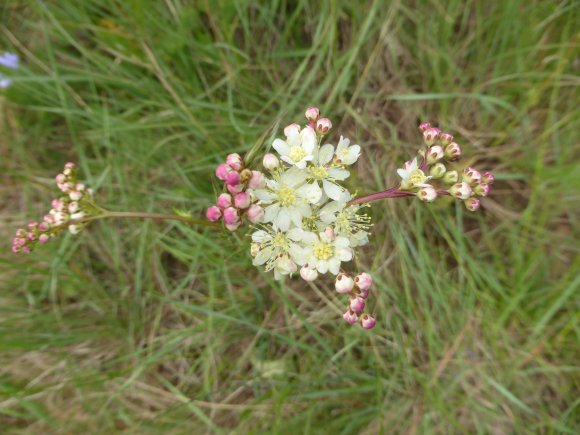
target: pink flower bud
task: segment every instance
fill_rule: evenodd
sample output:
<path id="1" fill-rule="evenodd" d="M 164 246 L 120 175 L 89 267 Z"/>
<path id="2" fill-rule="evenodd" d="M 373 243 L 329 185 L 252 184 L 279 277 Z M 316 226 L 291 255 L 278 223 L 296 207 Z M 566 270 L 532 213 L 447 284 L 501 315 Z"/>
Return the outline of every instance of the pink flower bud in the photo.
<path id="1" fill-rule="evenodd" d="M 218 165 L 215 171 L 215 174 L 220 180 L 225 181 L 227 174 L 232 171 L 232 170 L 229 165 L 225 164 L 227 163 L 223 163 Z"/>
<path id="2" fill-rule="evenodd" d="M 83 212 L 76 212 L 78 213 L 71 214 L 70 217 L 73 220 L 79 220 L 84 218 L 85 217 L 85 213 Z"/>
<path id="3" fill-rule="evenodd" d="M 308 265 L 304 265 L 301 269 L 300 272 L 300 276 L 306 281 L 313 281 L 317 279 L 318 275 L 318 274 L 317 270 L 312 268 L 308 267 Z"/>
<path id="4" fill-rule="evenodd" d="M 66 176 L 64 174 L 60 173 L 55 178 L 56 182 L 59 184 L 63 184 L 66 180 Z"/>
<path id="5" fill-rule="evenodd" d="M 16 232 L 16 237 L 21 238 L 25 237 L 26 232 L 25 231 L 24 229 L 18 229 Z"/>
<path id="6" fill-rule="evenodd" d="M 27 224 L 28 228 L 32 229 L 36 229 L 38 225 L 39 224 L 35 221 L 30 221 L 28 225 Z"/>
<path id="7" fill-rule="evenodd" d="M 18 237 L 13 240 L 13 245 L 20 246 L 24 246 L 26 243 L 26 239 Z"/>
<path id="8" fill-rule="evenodd" d="M 444 156 L 444 151 L 442 147 L 438 145 L 437 145 L 430 147 L 430 148 L 427 154 L 427 163 L 430 165 L 434 164 L 438 161 L 442 159 Z"/>
<path id="9" fill-rule="evenodd" d="M 482 174 L 482 182 L 483 182 L 489 185 L 493 184 L 495 179 L 494 175 L 491 172 L 487 171 Z"/>
<path id="10" fill-rule="evenodd" d="M 370 274 L 364 272 L 356 276 L 354 281 L 358 288 L 362 290 L 369 290 L 373 284 L 373 280 Z"/>
<path id="11" fill-rule="evenodd" d="M 234 231 L 238 229 L 241 225 L 241 221 L 236 222 L 238 223 L 228 224 L 225 225 L 228 230 L 233 232 Z"/>
<path id="12" fill-rule="evenodd" d="M 445 148 L 444 157 L 449 160 L 454 160 L 458 159 L 461 154 L 461 150 L 460 146 L 456 143 L 454 142 L 450 142 Z"/>
<path id="13" fill-rule="evenodd" d="M 48 242 L 49 238 L 50 237 L 46 234 L 41 234 L 38 239 L 39 243 L 44 244 Z"/>
<path id="14" fill-rule="evenodd" d="M 310 107 L 306 109 L 305 115 L 306 119 L 310 122 L 314 123 L 315 122 L 319 119 L 320 115 L 320 110 L 316 107 Z"/>
<path id="15" fill-rule="evenodd" d="M 376 319 L 368 314 L 364 314 L 361 318 L 360 320 L 361 322 L 361 326 L 365 329 L 369 330 L 374 328 L 376 324 Z"/>
<path id="16" fill-rule="evenodd" d="M 335 288 L 337 292 L 343 294 L 347 294 L 351 292 L 354 286 L 354 280 L 348 275 L 344 273 L 340 273 L 337 277 L 335 283 Z"/>
<path id="17" fill-rule="evenodd" d="M 44 232 L 49 230 L 49 225 L 45 222 L 43 222 L 38 225 L 39 232 L 40 231 Z"/>
<path id="18" fill-rule="evenodd" d="M 74 184 L 71 182 L 66 182 L 59 186 L 61 190 L 65 193 L 70 193 L 74 188 Z"/>
<path id="19" fill-rule="evenodd" d="M 57 210 L 61 210 L 64 209 L 64 202 L 58 199 L 54 199 L 51 203 L 52 208 Z"/>
<path id="20" fill-rule="evenodd" d="M 222 214 L 222 213 L 219 207 L 215 206 L 212 206 L 207 209 L 206 213 L 206 217 L 212 222 L 216 222 L 217 221 L 221 218 Z"/>
<path id="21" fill-rule="evenodd" d="M 264 209 L 260 206 L 256 204 L 252 204 L 249 208 L 246 215 L 248 219 L 251 223 L 257 223 L 261 222 L 264 216 Z"/>
<path id="22" fill-rule="evenodd" d="M 69 224 L 68 229 L 71 234 L 77 234 L 81 231 L 81 227 L 77 225 L 70 225 Z"/>
<path id="23" fill-rule="evenodd" d="M 82 197 L 82 193 L 78 191 L 73 191 L 71 192 L 70 192 L 69 196 L 71 200 L 76 201 L 80 200 Z"/>
<path id="24" fill-rule="evenodd" d="M 231 186 L 235 186 L 240 184 L 240 174 L 237 172 L 232 171 L 232 172 L 227 173 L 226 176 L 225 180 L 226 184 Z"/>
<path id="25" fill-rule="evenodd" d="M 85 185 L 81 183 L 78 183 L 77 185 L 76 183 L 75 190 L 83 192 L 81 191 L 84 191 L 86 189 Z"/>
<path id="26" fill-rule="evenodd" d="M 226 164 L 231 167 L 234 171 L 239 171 L 242 169 L 243 165 L 243 161 L 240 155 L 236 153 L 232 153 L 227 156 L 226 160 Z"/>
<path id="27" fill-rule="evenodd" d="M 433 127 L 427 129 L 423 132 L 424 140 L 425 143 L 430 146 L 436 143 L 441 133 L 441 130 L 437 128 Z"/>
<path id="28" fill-rule="evenodd" d="M 69 203 L 68 208 L 69 213 L 74 213 L 78 211 L 79 209 L 79 203 L 75 201 L 73 201 Z"/>
<path id="29" fill-rule="evenodd" d="M 424 122 L 420 124 L 418 128 L 419 128 L 420 132 L 424 133 L 427 129 L 431 128 L 431 124 L 428 122 Z"/>
<path id="30" fill-rule="evenodd" d="M 301 128 L 298 124 L 294 123 L 289 125 L 284 128 L 284 134 L 288 139 L 290 136 L 294 136 L 300 133 Z"/>
<path id="31" fill-rule="evenodd" d="M 445 132 L 441 134 L 439 138 L 439 143 L 440 141 L 441 145 L 445 146 L 449 144 L 453 141 L 454 137 L 450 134 L 446 132 Z"/>
<path id="32" fill-rule="evenodd" d="M 352 325 L 356 323 L 358 319 L 358 315 L 349 309 L 344 313 L 343 318 L 346 322 Z"/>
<path id="33" fill-rule="evenodd" d="M 272 153 L 268 153 L 264 155 L 263 160 L 263 164 L 264 168 L 271 171 L 277 169 L 279 166 L 279 161 L 277 157 L 273 154 Z"/>
<path id="34" fill-rule="evenodd" d="M 433 202 L 437 197 L 437 193 L 435 189 L 431 186 L 427 187 L 424 187 L 420 189 L 417 193 L 417 197 L 421 200 L 425 202 Z"/>
<path id="35" fill-rule="evenodd" d="M 473 185 L 480 182 L 482 177 L 480 172 L 470 166 L 463 171 L 462 181 L 469 183 L 471 185 Z"/>
<path id="36" fill-rule="evenodd" d="M 12 249 L 13 254 L 14 253 L 20 253 L 21 251 L 21 247 L 17 245 L 13 244 L 11 249 Z"/>
<path id="37" fill-rule="evenodd" d="M 238 210 L 236 208 L 232 207 L 228 207 L 223 211 L 223 215 L 225 223 L 228 225 L 232 225 L 236 224 L 240 222 Z"/>
<path id="38" fill-rule="evenodd" d="M 231 194 L 223 193 L 218 196 L 217 202 L 217 206 L 221 209 L 229 208 L 232 204 L 232 198 Z"/>
<path id="39" fill-rule="evenodd" d="M 234 195 L 243 191 L 244 187 L 242 184 L 237 184 L 239 185 L 226 185 L 227 190 L 233 195 Z"/>
<path id="40" fill-rule="evenodd" d="M 248 187 L 252 189 L 259 189 L 263 187 L 264 187 L 265 182 L 265 178 L 262 172 L 254 170 L 250 179 L 248 182 Z"/>
<path id="41" fill-rule="evenodd" d="M 364 310 L 365 304 L 365 300 L 362 298 L 358 296 L 351 296 L 349 304 L 351 310 L 357 314 L 359 314 Z"/>
<path id="42" fill-rule="evenodd" d="M 480 183 L 475 186 L 473 190 L 475 194 L 479 196 L 484 197 L 488 195 L 490 191 L 490 187 L 488 184 L 484 183 Z"/>
<path id="43" fill-rule="evenodd" d="M 443 181 L 448 184 L 453 184 L 457 182 L 459 178 L 458 175 L 457 171 L 447 171 L 443 176 Z"/>
<path id="44" fill-rule="evenodd" d="M 251 200 L 249 192 L 245 191 L 247 192 L 241 192 L 235 195 L 234 198 L 234 206 L 239 209 L 245 209 L 249 207 L 250 206 L 250 202 Z"/>
<path id="45" fill-rule="evenodd" d="M 466 208 L 470 211 L 475 211 L 479 209 L 480 207 L 480 200 L 476 198 L 469 198 L 464 201 L 464 203 Z"/>
<path id="46" fill-rule="evenodd" d="M 67 162 L 64 167 L 66 169 L 74 169 L 76 166 L 77 165 L 73 162 Z"/>
<path id="47" fill-rule="evenodd" d="M 369 295 L 370 291 L 367 289 L 365 290 L 361 289 L 360 288 L 358 293 L 355 293 L 360 297 L 364 299 L 367 299 Z"/>
<path id="48" fill-rule="evenodd" d="M 468 183 L 464 182 L 460 182 L 455 184 L 448 190 L 451 195 L 459 199 L 466 199 L 470 197 L 472 193 L 472 189 L 470 185 Z"/>
<path id="49" fill-rule="evenodd" d="M 320 134 L 325 134 L 332 128 L 332 124 L 330 120 L 327 118 L 322 118 L 317 120 L 316 125 L 316 132 Z"/>
<path id="50" fill-rule="evenodd" d="M 30 248 L 28 246 L 24 246 L 21 248 L 21 252 L 26 254 L 30 254 L 32 252 Z"/>
<path id="51" fill-rule="evenodd" d="M 36 240 L 36 236 L 33 232 L 29 232 L 28 234 L 27 232 L 27 236 L 26 234 L 28 240 L 32 241 Z"/>
<path id="52" fill-rule="evenodd" d="M 335 240 L 336 236 L 335 232 L 334 231 L 331 227 L 327 227 L 324 232 L 326 236 L 327 236 L 330 241 Z"/>

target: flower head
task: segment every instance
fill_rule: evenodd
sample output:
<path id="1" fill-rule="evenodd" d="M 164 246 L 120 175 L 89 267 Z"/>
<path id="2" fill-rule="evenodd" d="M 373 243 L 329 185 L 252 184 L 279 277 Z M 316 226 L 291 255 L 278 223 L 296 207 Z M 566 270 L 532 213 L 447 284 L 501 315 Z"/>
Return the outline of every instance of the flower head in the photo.
<path id="1" fill-rule="evenodd" d="M 307 127 L 300 131 L 289 130 L 285 141 L 279 139 L 275 139 L 272 145 L 279 154 L 282 160 L 290 165 L 295 166 L 300 169 L 304 169 L 308 161 L 312 160 L 314 150 L 317 145 L 316 133 L 312 128 Z"/>
<path id="2" fill-rule="evenodd" d="M 427 187 L 430 185 L 426 183 L 431 177 L 430 176 L 426 176 L 422 170 L 418 166 L 417 158 L 414 158 L 412 161 L 408 162 L 401 168 L 397 170 L 398 175 L 402 178 L 401 188 L 405 190 L 409 190 L 418 187 Z"/>

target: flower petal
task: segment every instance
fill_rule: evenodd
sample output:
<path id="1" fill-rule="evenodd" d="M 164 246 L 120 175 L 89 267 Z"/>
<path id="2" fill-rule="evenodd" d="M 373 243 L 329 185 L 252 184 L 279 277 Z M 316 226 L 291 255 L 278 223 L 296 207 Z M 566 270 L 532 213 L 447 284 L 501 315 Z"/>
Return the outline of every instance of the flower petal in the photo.
<path id="1" fill-rule="evenodd" d="M 318 164 L 320 165 L 324 165 L 328 163 L 332 160 L 334 153 L 334 149 L 333 145 L 329 144 L 326 144 L 320 148 L 318 156 Z"/>
<path id="2" fill-rule="evenodd" d="M 273 143 L 272 144 L 273 148 L 282 156 L 284 155 L 288 155 L 290 151 L 290 148 L 286 142 L 280 139 L 275 139 Z"/>
<path id="3" fill-rule="evenodd" d="M 342 197 L 343 192 L 343 188 L 337 185 L 326 180 L 324 180 L 323 183 L 323 187 L 325 192 L 329 197 L 330 198 L 336 201 L 340 200 Z"/>
<path id="4" fill-rule="evenodd" d="M 313 204 L 317 203 L 321 199 L 322 192 L 317 182 L 312 182 L 314 183 L 306 184 L 297 190 L 298 196 L 307 200 Z"/>

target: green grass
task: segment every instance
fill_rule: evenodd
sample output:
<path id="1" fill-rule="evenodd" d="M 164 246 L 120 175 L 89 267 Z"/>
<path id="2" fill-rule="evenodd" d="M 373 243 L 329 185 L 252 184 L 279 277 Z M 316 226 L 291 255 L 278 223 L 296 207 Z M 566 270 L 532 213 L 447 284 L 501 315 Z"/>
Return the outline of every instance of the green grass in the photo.
<path id="1" fill-rule="evenodd" d="M 0 5 L 0 50 L 16 51 L 24 62 L 11 87 L 0 99 L 1 232 L 7 253 L 12 232 L 28 219 L 40 217 L 54 193 L 52 178 L 67 160 L 78 161 L 87 184 L 97 189 L 99 202 L 115 210 L 167 211 L 184 208 L 199 216 L 218 191 L 212 168 L 230 151 L 246 152 L 277 118 L 284 124 L 301 119 L 305 106 L 317 103 L 334 122 L 334 131 L 352 136 L 365 149 L 352 187 L 369 193 L 395 183 L 395 168 L 413 154 L 420 139 L 416 120 L 433 120 L 458 136 L 468 163 L 496 172 L 497 182 L 481 213 L 471 214 L 447 201 L 426 206 L 404 198 L 373 205 L 374 235 L 359 264 L 374 274 L 377 284 L 373 308 L 379 323 L 371 333 L 345 325 L 340 318 L 342 303 L 326 279 L 309 286 L 298 280 L 279 283 L 251 266 L 246 236 L 175 224 L 121 221 L 96 223 L 78 237 L 66 236 L 28 256 L 0 255 L 0 426 L 2 433 L 254 433 L 576 433 L 580 430 L 578 201 L 579 193 L 578 3 L 572 1 L 482 1 L 376 2 L 115 0 L 15 1 Z"/>

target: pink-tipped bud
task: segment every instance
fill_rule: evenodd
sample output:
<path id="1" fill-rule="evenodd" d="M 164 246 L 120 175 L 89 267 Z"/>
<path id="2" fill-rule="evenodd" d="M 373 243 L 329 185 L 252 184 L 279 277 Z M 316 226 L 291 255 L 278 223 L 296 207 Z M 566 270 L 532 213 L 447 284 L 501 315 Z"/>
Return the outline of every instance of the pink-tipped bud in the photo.
<path id="1" fill-rule="evenodd" d="M 83 195 L 82 196 L 82 192 L 77 191 L 74 191 L 70 192 L 69 196 L 72 201 L 77 201 L 81 199 Z"/>
<path id="2" fill-rule="evenodd" d="M 24 246 L 26 243 L 26 239 L 24 238 L 18 237 L 13 239 L 13 245 L 20 246 Z"/>
<path id="3" fill-rule="evenodd" d="M 490 191 L 490 186 L 485 183 L 481 183 L 476 185 L 473 189 L 474 193 L 479 196 L 484 197 L 488 195 Z"/>
<path id="4" fill-rule="evenodd" d="M 473 185 L 480 182 L 482 177 L 480 172 L 473 168 L 469 167 L 463 171 L 462 181 L 469 183 L 471 185 Z"/>
<path id="5" fill-rule="evenodd" d="M 248 187 L 252 189 L 259 189 L 264 187 L 265 183 L 265 178 L 262 172 L 253 170 L 255 171 L 252 171 L 252 175 L 248 182 Z"/>
<path id="6" fill-rule="evenodd" d="M 231 224 L 226 224 L 225 226 L 228 230 L 233 232 L 234 231 L 238 229 L 241 225 L 241 221 L 238 221 L 238 222 Z"/>
<path id="7" fill-rule="evenodd" d="M 64 174 L 60 173 L 55 178 L 56 182 L 59 184 L 63 184 L 66 180 L 66 176 Z"/>
<path id="8" fill-rule="evenodd" d="M 360 290 L 368 290 L 372 287 L 373 281 L 373 280 L 370 274 L 364 272 L 356 276 L 354 281 L 357 286 Z"/>
<path id="9" fill-rule="evenodd" d="M 233 195 L 235 195 L 243 191 L 244 187 L 242 184 L 237 184 L 239 185 L 226 185 L 226 187 L 229 193 Z"/>
<path id="10" fill-rule="evenodd" d="M 444 151 L 442 147 L 438 145 L 437 145 L 430 147 L 430 148 L 427 154 L 427 162 L 429 165 L 433 165 L 444 157 Z"/>
<path id="11" fill-rule="evenodd" d="M 252 204 L 249 208 L 246 215 L 248 219 L 251 223 L 258 223 L 262 221 L 265 213 L 264 209 L 260 206 L 256 204 Z"/>
<path id="12" fill-rule="evenodd" d="M 21 238 L 25 237 L 26 231 L 23 229 L 18 229 L 16 232 L 16 237 Z"/>
<path id="13" fill-rule="evenodd" d="M 67 208 L 69 213 L 75 213 L 80 209 L 79 204 L 77 201 L 74 201 L 70 202 Z"/>
<path id="14" fill-rule="evenodd" d="M 81 191 L 81 192 L 86 190 L 86 186 L 85 185 L 81 183 L 77 183 L 75 187 L 75 190 L 80 191 Z"/>
<path id="15" fill-rule="evenodd" d="M 28 228 L 33 230 L 37 228 L 38 224 L 36 221 L 30 221 L 27 226 L 28 226 Z"/>
<path id="16" fill-rule="evenodd" d="M 32 241 L 36 240 L 36 235 L 32 232 L 28 232 L 26 236 L 28 240 Z"/>
<path id="17" fill-rule="evenodd" d="M 327 227 L 324 232 L 326 236 L 327 236 L 330 241 L 335 240 L 336 236 L 335 232 L 334 231 L 331 227 Z"/>
<path id="18" fill-rule="evenodd" d="M 322 118 L 317 120 L 316 125 L 316 132 L 320 134 L 325 134 L 332 128 L 332 124 L 330 120 L 327 118 Z"/>
<path id="19" fill-rule="evenodd" d="M 26 254 L 30 254 L 32 251 L 28 246 L 24 246 L 21 248 L 21 252 Z"/>
<path id="20" fill-rule="evenodd" d="M 364 309 L 365 305 L 365 300 L 362 298 L 358 296 L 351 296 L 349 304 L 351 310 L 357 314 L 361 314 Z"/>
<path id="21" fill-rule="evenodd" d="M 38 239 L 39 243 L 44 244 L 48 242 L 49 238 L 50 237 L 46 234 L 41 234 Z"/>
<path id="22" fill-rule="evenodd" d="M 299 134 L 301 129 L 300 125 L 296 124 L 298 123 L 292 123 L 294 124 L 287 125 L 284 129 L 284 133 L 287 138 L 290 138 L 291 136 L 295 136 Z"/>
<path id="23" fill-rule="evenodd" d="M 308 121 L 312 123 L 314 123 L 319 119 L 320 115 L 320 110 L 316 107 L 308 107 L 305 113 L 305 116 Z"/>
<path id="24" fill-rule="evenodd" d="M 263 164 L 264 168 L 271 171 L 277 169 L 279 166 L 279 161 L 277 157 L 273 154 L 272 153 L 268 153 L 264 155 L 263 160 Z"/>
<path id="25" fill-rule="evenodd" d="M 236 153 L 232 153 L 227 156 L 226 160 L 226 164 L 235 171 L 239 171 L 242 169 L 243 165 L 243 161 L 240 155 Z"/>
<path id="26" fill-rule="evenodd" d="M 350 293 L 353 289 L 354 285 L 354 280 L 348 275 L 344 273 L 340 273 L 337 277 L 335 283 L 335 288 L 337 292 L 342 294 L 346 294 Z"/>
<path id="27" fill-rule="evenodd" d="M 442 178 L 445 174 L 446 172 L 446 168 L 444 164 L 442 163 L 436 163 L 436 164 L 432 166 L 429 170 L 429 175 L 434 179 L 438 179 Z"/>
<path id="28" fill-rule="evenodd" d="M 450 134 L 446 132 L 443 133 L 442 132 L 439 138 L 439 141 L 441 145 L 445 146 L 449 144 L 453 141 L 454 137 Z"/>
<path id="29" fill-rule="evenodd" d="M 236 208 L 232 207 L 228 207 L 223 211 L 223 215 L 225 223 L 229 225 L 232 225 L 237 223 L 240 222 L 238 210 Z"/>
<path id="30" fill-rule="evenodd" d="M 464 182 L 460 182 L 455 184 L 448 189 L 449 193 L 453 196 L 459 199 L 466 199 L 470 197 L 472 193 L 472 189 L 470 185 L 468 183 Z"/>
<path id="31" fill-rule="evenodd" d="M 369 330 L 374 328 L 376 324 L 376 319 L 368 314 L 363 314 L 360 319 L 361 325 L 363 328 Z"/>
<path id="32" fill-rule="evenodd" d="M 58 199 L 54 199 L 51 203 L 52 208 L 56 210 L 63 210 L 64 208 L 64 202 Z"/>
<path id="33" fill-rule="evenodd" d="M 461 154 L 461 150 L 460 146 L 456 143 L 454 142 L 450 142 L 445 148 L 444 155 L 446 159 L 451 161 L 455 160 L 459 158 Z"/>
<path id="34" fill-rule="evenodd" d="M 240 178 L 240 174 L 237 172 L 233 171 L 226 174 L 226 176 L 225 181 L 227 185 L 232 186 L 236 186 L 240 184 L 241 179 Z"/>
<path id="35" fill-rule="evenodd" d="M 470 211 L 475 211 L 479 209 L 480 207 L 480 200 L 472 197 L 465 200 L 464 201 L 465 207 Z"/>
<path id="36" fill-rule="evenodd" d="M 317 279 L 318 275 L 318 273 L 316 269 L 308 267 L 308 265 L 304 265 L 300 270 L 300 276 L 306 281 L 313 281 Z"/>
<path id="37" fill-rule="evenodd" d="M 220 180 L 225 181 L 227 174 L 232 171 L 232 170 L 229 165 L 225 164 L 227 163 L 223 163 L 218 165 L 215 171 L 215 174 Z"/>
<path id="38" fill-rule="evenodd" d="M 206 213 L 206 217 L 212 222 L 216 222 L 217 221 L 221 218 L 222 214 L 222 213 L 219 207 L 215 206 L 212 206 L 207 209 Z"/>
<path id="39" fill-rule="evenodd" d="M 367 290 L 359 289 L 358 293 L 356 293 L 358 296 L 364 299 L 367 299 L 369 295 L 370 291 L 371 290 L 365 289 Z"/>
<path id="40" fill-rule="evenodd" d="M 441 133 L 441 130 L 437 128 L 433 127 L 431 127 L 423 132 L 424 140 L 425 143 L 430 146 L 435 144 L 437 141 Z"/>
<path id="41" fill-rule="evenodd" d="M 241 192 L 235 195 L 234 198 L 234 206 L 239 209 L 245 209 L 249 207 L 250 205 L 251 200 L 249 192 L 245 191 L 247 192 Z"/>
<path id="42" fill-rule="evenodd" d="M 81 227 L 78 225 L 70 225 L 69 224 L 68 229 L 71 234 L 77 234 L 81 231 Z"/>
<path id="43" fill-rule="evenodd" d="M 433 202 L 437 197 L 437 191 L 431 186 L 427 187 L 424 187 L 420 189 L 417 193 L 417 197 L 421 200 L 425 202 Z"/>
<path id="44" fill-rule="evenodd" d="M 231 194 L 223 193 L 218 196 L 217 202 L 217 206 L 221 209 L 229 208 L 232 204 L 232 198 Z"/>
<path id="45" fill-rule="evenodd" d="M 482 182 L 487 184 L 490 185 L 494 183 L 495 178 L 493 174 L 491 172 L 487 171 L 482 174 Z"/>
<path id="46" fill-rule="evenodd" d="M 447 171 L 443 176 L 443 182 L 449 184 L 453 184 L 457 182 L 459 178 L 457 171 Z"/>
<path id="47" fill-rule="evenodd" d="M 343 318 L 346 322 L 352 325 L 356 323 L 358 320 L 358 315 L 349 308 L 345 313 L 344 312 Z"/>
<path id="48" fill-rule="evenodd" d="M 418 128 L 422 133 L 431 128 L 431 124 L 428 122 L 422 122 L 418 127 Z"/>
<path id="49" fill-rule="evenodd" d="M 64 167 L 66 169 L 74 169 L 76 166 L 77 165 L 73 162 L 67 162 Z"/>
<path id="50" fill-rule="evenodd" d="M 38 226 L 38 230 L 44 232 L 48 231 L 50 227 L 49 226 L 46 222 L 41 222 Z"/>

